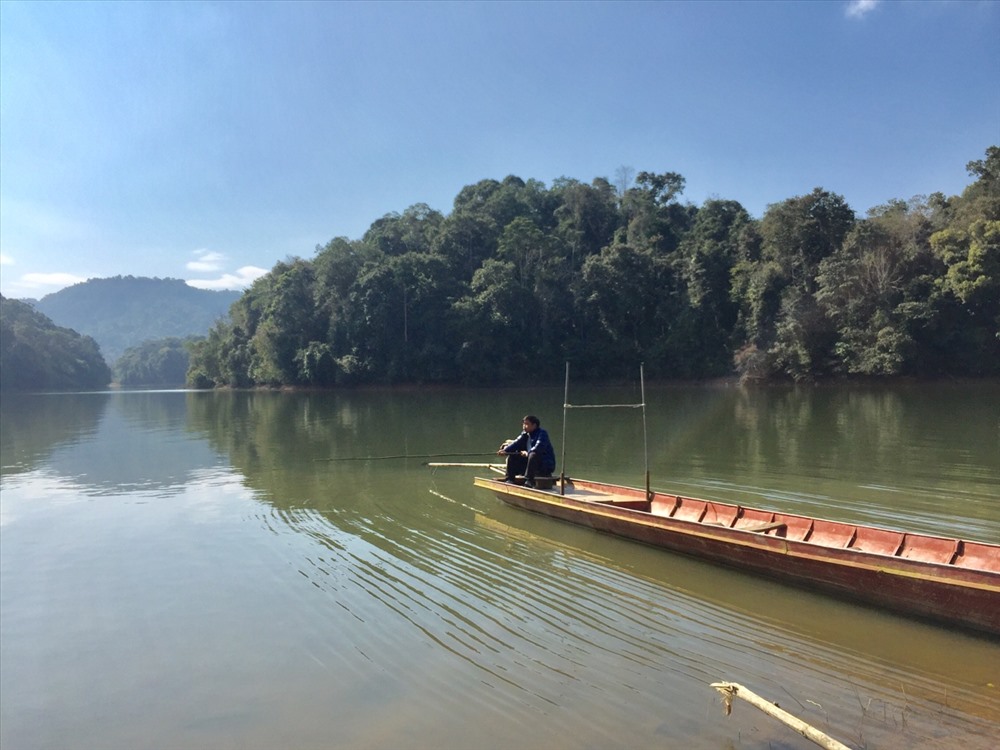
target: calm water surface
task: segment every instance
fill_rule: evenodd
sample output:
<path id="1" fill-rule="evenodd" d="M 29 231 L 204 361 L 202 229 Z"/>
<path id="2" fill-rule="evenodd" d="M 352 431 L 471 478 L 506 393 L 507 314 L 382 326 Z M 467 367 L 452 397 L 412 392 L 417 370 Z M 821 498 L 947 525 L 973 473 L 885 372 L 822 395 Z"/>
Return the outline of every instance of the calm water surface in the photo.
<path id="1" fill-rule="evenodd" d="M 132 392 L 3 397 L 0 514 L 0 742 L 4 750 L 187 748 L 574 748 L 809 748 L 815 746 L 742 702 L 726 717 L 711 681 L 738 681 L 855 748 L 993 748 L 1000 729 L 1000 642 L 881 613 L 511 509 L 472 485 L 473 468 L 428 469 L 423 458 L 356 461 L 357 457 L 490 452 L 530 411 L 541 415 L 570 474 L 641 486 L 644 472 L 641 412 L 634 410 L 571 410 L 563 439 L 562 388 L 538 391 L 369 391 L 332 394 Z M 1000 538 L 1000 384 L 751 390 L 720 387 L 646 387 L 650 466 L 653 486 L 794 512 L 997 542 Z M 636 388 L 579 388 L 570 392 L 571 403 L 636 403 Z"/>

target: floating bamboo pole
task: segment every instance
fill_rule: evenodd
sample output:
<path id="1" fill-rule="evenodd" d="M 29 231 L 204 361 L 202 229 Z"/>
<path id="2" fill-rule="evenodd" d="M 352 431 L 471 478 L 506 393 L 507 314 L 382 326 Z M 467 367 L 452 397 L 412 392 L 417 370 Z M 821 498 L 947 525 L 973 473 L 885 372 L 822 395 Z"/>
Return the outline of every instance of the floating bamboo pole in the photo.
<path id="1" fill-rule="evenodd" d="M 825 750 L 850 750 L 850 748 L 780 708 L 777 704 L 767 701 L 740 684 L 729 682 L 714 683 L 710 685 L 723 695 L 725 710 L 727 716 L 731 713 L 733 697 L 738 697 L 748 702 L 772 717 L 780 721 Z"/>

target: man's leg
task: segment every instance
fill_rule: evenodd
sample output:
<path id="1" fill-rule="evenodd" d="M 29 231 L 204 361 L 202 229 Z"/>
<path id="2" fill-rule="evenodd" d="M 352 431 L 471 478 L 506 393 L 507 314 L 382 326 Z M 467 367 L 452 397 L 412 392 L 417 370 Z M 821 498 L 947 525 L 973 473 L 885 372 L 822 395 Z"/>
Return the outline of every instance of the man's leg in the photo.
<path id="1" fill-rule="evenodd" d="M 505 481 L 513 481 L 516 476 L 525 473 L 528 460 L 524 457 L 517 454 L 508 454 L 506 462 L 506 468 Z"/>
<path id="2" fill-rule="evenodd" d="M 528 458 L 525 470 L 525 475 L 527 480 L 534 483 L 536 476 L 549 476 L 551 472 L 541 471 L 540 460 L 537 454 L 531 453 Z"/>

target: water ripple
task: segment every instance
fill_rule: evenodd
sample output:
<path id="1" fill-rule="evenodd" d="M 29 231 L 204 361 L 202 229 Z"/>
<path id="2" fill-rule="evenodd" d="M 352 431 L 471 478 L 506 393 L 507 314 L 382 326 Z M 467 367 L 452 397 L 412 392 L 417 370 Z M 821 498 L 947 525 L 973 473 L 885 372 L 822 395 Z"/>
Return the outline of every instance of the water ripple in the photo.
<path id="1" fill-rule="evenodd" d="M 526 711 L 545 715 L 551 737 L 564 730 L 579 738 L 582 721 L 597 744 L 617 742 L 603 731 L 597 716 L 606 711 L 635 712 L 636 704 L 671 714 L 703 715 L 711 701 L 704 687 L 718 679 L 736 679 L 783 700 L 820 725 L 847 725 L 860 735 L 921 737 L 943 723 L 969 735 L 972 748 L 979 733 L 991 731 L 1000 713 L 1000 700 L 993 692 L 977 692 L 959 684 L 943 687 L 938 677 L 874 658 L 870 653 L 788 628 L 785 621 L 690 591 L 703 576 L 728 578 L 748 589 L 775 586 L 695 563 L 624 542 L 645 561 L 649 552 L 665 557 L 672 574 L 666 578 L 626 569 L 601 554 L 541 537 L 480 512 L 465 521 L 399 527 L 398 518 L 297 510 L 274 513 L 265 523 L 277 534 L 285 524 L 314 543 L 309 555 L 300 556 L 298 572 L 329 600 L 331 629 L 321 644 L 311 645 L 311 657 L 323 665 L 334 664 L 363 683 L 375 672 L 392 681 L 420 681 L 420 696 L 410 714 L 446 716 L 469 711 L 485 722 Z M 802 606 L 832 611 L 848 606 L 779 588 L 778 607 Z M 949 636 L 923 625 L 905 623 L 920 639 Z M 874 633 L 884 615 L 860 609 L 860 616 Z M 409 628 L 416 638 L 399 638 L 400 627 Z"/>

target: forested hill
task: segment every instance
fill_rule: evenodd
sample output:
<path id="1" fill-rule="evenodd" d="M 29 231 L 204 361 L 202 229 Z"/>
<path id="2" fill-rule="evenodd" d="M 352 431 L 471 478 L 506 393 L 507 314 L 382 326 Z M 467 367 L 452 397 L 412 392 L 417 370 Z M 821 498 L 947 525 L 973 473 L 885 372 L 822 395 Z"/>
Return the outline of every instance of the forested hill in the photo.
<path id="1" fill-rule="evenodd" d="M 7 391 L 34 391 L 105 388 L 111 380 L 111 371 L 102 357 L 95 341 L 72 330 L 55 326 L 50 319 L 27 304 L 0 296 L 0 389 Z"/>
<path id="2" fill-rule="evenodd" d="M 128 348 L 149 340 L 173 337 L 183 338 L 193 335 L 205 335 L 217 319 L 226 316 L 230 305 L 240 296 L 238 292 L 200 290 L 187 285 L 183 280 L 120 276 L 112 278 L 92 279 L 45 296 L 34 306 L 58 324 L 91 336 L 97 341 L 106 360 L 112 364 Z"/>
<path id="3" fill-rule="evenodd" d="M 642 172 L 615 185 L 600 177 L 588 184 L 563 177 L 550 186 L 512 176 L 501 181 L 487 179 L 461 189 L 448 216 L 421 204 L 376 220 L 361 240 L 335 238 L 310 258 L 282 261 L 252 286 L 192 352 L 189 382 L 199 386 L 219 385 L 461 382 L 528 385 L 559 381 L 569 360 L 576 378 L 597 380 L 632 373 L 641 361 L 650 379 L 697 378 L 735 374 L 748 379 L 810 379 L 831 376 L 997 376 L 1000 366 L 1000 147 L 990 146 L 984 159 L 969 162 L 970 183 L 961 196 L 932 195 L 888 202 L 859 218 L 841 195 L 820 188 L 772 205 L 756 220 L 735 200 L 711 199 L 699 207 L 681 201 L 685 180 L 680 174 Z"/>

